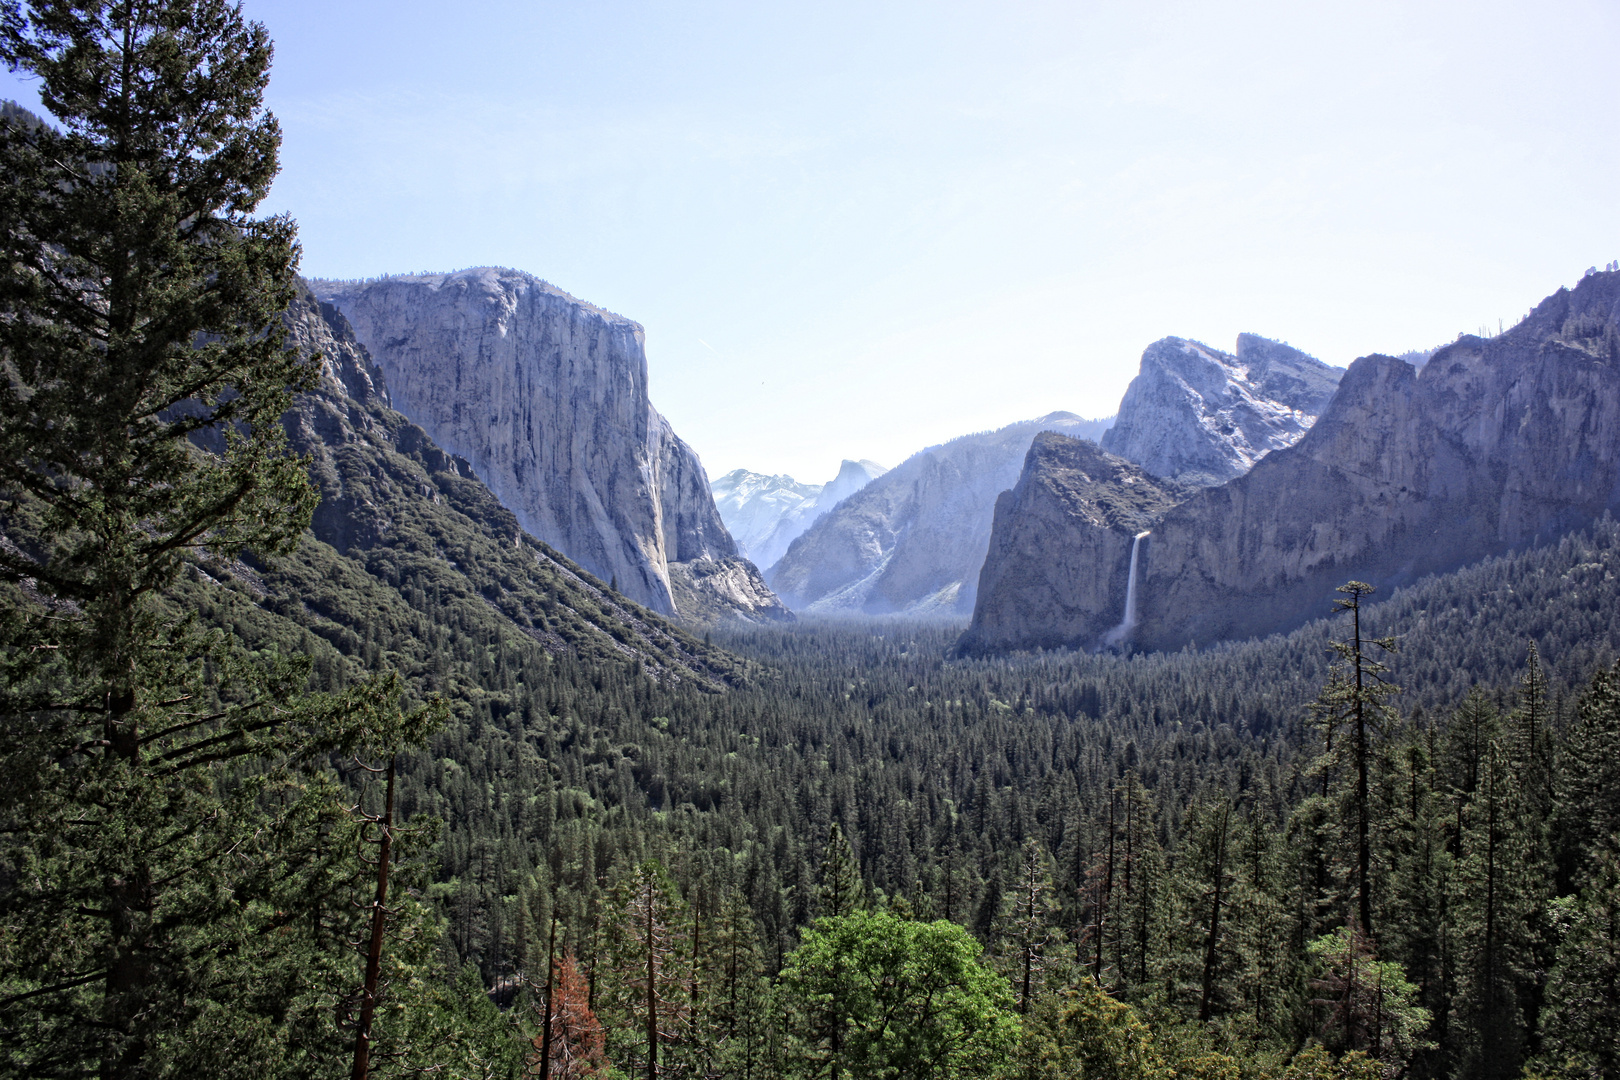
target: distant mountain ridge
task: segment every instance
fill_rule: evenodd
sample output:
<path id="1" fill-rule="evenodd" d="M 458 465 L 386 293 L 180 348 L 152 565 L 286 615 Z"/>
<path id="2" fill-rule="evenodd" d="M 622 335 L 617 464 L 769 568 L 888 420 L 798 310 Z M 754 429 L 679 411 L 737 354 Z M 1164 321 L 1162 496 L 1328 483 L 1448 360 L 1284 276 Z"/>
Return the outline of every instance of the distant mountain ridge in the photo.
<path id="1" fill-rule="evenodd" d="M 710 489 L 715 499 L 716 508 L 738 546 L 739 552 L 759 565 L 761 561 L 759 554 L 762 545 L 776 529 L 784 515 L 814 501 L 824 485 L 800 483 L 787 474 L 768 475 L 738 468 L 711 482 Z"/>
<path id="2" fill-rule="evenodd" d="M 318 293 L 343 313 L 388 380 L 395 406 L 448 451 L 463 458 L 525 529 L 652 610 L 701 622 L 727 616 L 768 619 L 790 617 L 751 563 L 742 557 L 715 508 L 702 463 L 649 402 L 642 326 L 577 299 L 530 274 L 484 266 L 448 274 L 409 275 L 354 282 L 315 282 Z"/>
<path id="3" fill-rule="evenodd" d="M 844 459 L 834 480 L 818 485 L 802 484 L 787 475 L 767 476 L 740 468 L 710 485 L 718 511 L 736 539 L 740 550 L 760 568 L 774 564 L 798 536 L 839 503 L 888 470 L 884 466 L 867 459 Z"/>
<path id="4" fill-rule="evenodd" d="M 1026 450 L 1038 431 L 1051 430 L 1094 439 L 1106 430 L 1109 420 L 1086 420 L 1068 412 L 1054 412 L 1044 417 L 962 437 L 920 452 L 842 501 L 793 542 L 781 559 L 767 569 L 767 580 L 787 604 L 797 610 L 834 614 L 964 615 L 971 611 L 998 493 L 1015 482 Z"/>

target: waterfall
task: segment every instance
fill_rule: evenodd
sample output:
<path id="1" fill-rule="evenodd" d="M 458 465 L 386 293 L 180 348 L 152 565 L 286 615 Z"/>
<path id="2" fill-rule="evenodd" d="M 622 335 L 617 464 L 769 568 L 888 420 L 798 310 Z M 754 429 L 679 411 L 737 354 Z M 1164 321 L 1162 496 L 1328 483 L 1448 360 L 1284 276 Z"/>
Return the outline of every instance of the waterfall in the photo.
<path id="1" fill-rule="evenodd" d="M 1130 554 L 1126 600 L 1122 621 L 1106 633 L 1103 639 L 1103 647 L 1116 646 L 1126 638 L 1135 628 L 1137 621 L 1136 596 L 1138 555 L 1141 540 L 1150 535 L 1151 530 L 1135 534 Z"/>

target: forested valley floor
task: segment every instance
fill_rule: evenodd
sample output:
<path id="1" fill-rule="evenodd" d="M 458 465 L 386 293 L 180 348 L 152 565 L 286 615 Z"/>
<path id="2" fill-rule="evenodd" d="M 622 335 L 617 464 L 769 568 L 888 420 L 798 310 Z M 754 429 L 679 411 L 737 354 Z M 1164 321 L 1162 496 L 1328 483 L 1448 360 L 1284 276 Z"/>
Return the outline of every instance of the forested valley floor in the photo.
<path id="1" fill-rule="evenodd" d="M 380 375 L 343 317 L 299 282 L 297 226 L 288 215 L 253 216 L 279 170 L 280 125 L 263 105 L 273 48 L 267 30 L 228 0 L 86 5 L 37 1 L 0 7 L 0 58 L 38 88 L 49 117 L 0 106 L 0 562 L 0 1077 L 211 1080 L 420 1077 L 868 1078 L 872 1079 L 1620 1077 L 1620 527 L 1612 521 L 1399 592 L 1352 580 L 1322 598 L 1322 620 L 1280 637 L 1171 654 L 956 656 L 961 626 L 877 620 L 694 630 L 639 607 L 521 528 L 471 468 L 389 407 Z"/>
<path id="2" fill-rule="evenodd" d="M 392 582 L 411 605 L 390 633 L 362 595 L 266 618 L 278 580 L 237 629 L 310 651 L 329 680 L 385 660 L 409 674 L 414 694 L 451 690 L 452 720 L 424 751 L 400 755 L 399 813 L 444 822 L 439 846 L 421 853 L 420 894 L 444 931 L 421 964 L 458 983 L 496 1073 L 538 1064 L 548 955 L 554 959 L 551 1059 L 558 1075 L 608 1062 L 628 1074 L 682 1075 L 874 1075 L 1245 1075 L 1615 1075 L 1620 802 L 1619 527 L 1606 521 L 1563 540 L 1409 588 L 1380 604 L 1363 601 L 1360 655 L 1332 649 L 1352 632 L 1345 613 L 1263 641 L 1164 655 L 1039 654 L 989 660 L 950 659 L 959 627 L 899 622 L 816 622 L 715 632 L 711 646 L 738 657 L 732 687 L 649 677 L 638 663 L 577 662 L 404 578 Z M 963 931 L 931 943 L 995 975 L 988 988 L 920 1020 L 918 1000 L 974 984 L 948 963 L 899 979 L 901 957 L 861 950 L 941 919 Z M 890 1003 L 857 994 L 862 963 L 871 985 L 904 984 Z M 937 1047 L 906 1034 L 905 1016 L 948 1042 Z M 1349 689 L 1358 662 L 1367 673 L 1361 697 Z"/>

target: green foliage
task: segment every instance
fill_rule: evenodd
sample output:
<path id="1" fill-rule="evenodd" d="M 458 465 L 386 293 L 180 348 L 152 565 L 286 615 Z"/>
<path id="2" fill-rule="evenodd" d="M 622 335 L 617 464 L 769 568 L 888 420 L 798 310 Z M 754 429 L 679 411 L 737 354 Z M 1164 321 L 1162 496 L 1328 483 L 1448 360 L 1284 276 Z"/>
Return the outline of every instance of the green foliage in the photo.
<path id="1" fill-rule="evenodd" d="M 0 218 L 7 248 L 0 269 L 0 649 L 4 795 L 0 797 L 0 905 L 8 929 L 0 957 L 0 1044 L 10 1067 L 37 1073 L 159 1076 L 188 1070 L 203 1050 L 190 1031 L 239 1028 L 247 1042 L 275 1043 L 300 999 L 267 1002 L 245 977 L 244 955 L 272 961 L 260 946 L 290 920 L 283 874 L 306 869 L 287 857 L 290 828 L 323 818 L 326 793 L 300 787 L 299 769 L 342 743 L 340 713 L 369 696 L 358 686 L 347 702 L 303 698 L 308 666 L 282 652 L 249 657 L 230 634 L 166 612 L 162 599 L 194 557 L 288 549 L 308 520 L 315 497 L 277 422 L 296 391 L 313 383 L 312 365 L 285 350 L 276 323 L 292 294 L 297 250 L 290 220 L 250 216 L 275 175 L 279 129 L 260 106 L 270 54 L 264 29 L 221 0 L 142 5 L 40 1 L 0 7 L 0 58 L 39 79 L 41 99 L 58 124 L 0 124 Z"/>
<path id="2" fill-rule="evenodd" d="M 845 915 L 820 918 L 805 931 L 801 945 L 789 957 L 781 977 L 793 1008 L 801 1016 L 833 1015 L 833 1029 L 823 1037 L 820 1025 L 803 1024 L 799 1033 L 806 1046 L 795 1074 L 866 1077 L 989 1076 L 1018 1036 L 1018 1024 L 1010 1014 L 1012 999 L 1004 980 L 978 962 L 979 946 L 960 926 L 946 921 L 914 922 L 882 911 L 856 911 Z"/>
<path id="3" fill-rule="evenodd" d="M 1087 979 L 1074 989 L 1045 998 L 1025 1022 L 1023 1034 L 1013 1052 L 1010 1075 L 1018 1080 L 1063 1080 L 1072 1076 L 1100 1080 L 1170 1080 L 1177 1075 L 1160 1054 L 1150 1029 L 1132 1007 L 1109 996 L 1093 980 Z"/>
<path id="4" fill-rule="evenodd" d="M 1342 1051 L 1359 1051 L 1399 1072 L 1414 1054 L 1428 1045 L 1422 1038 L 1432 1019 L 1430 1012 L 1416 1003 L 1417 990 L 1397 963 L 1376 959 L 1364 935 L 1348 927 L 1309 942 L 1308 953 L 1320 963 L 1320 975 L 1314 982 L 1324 1017 L 1321 1033 L 1325 1043 Z"/>
<path id="5" fill-rule="evenodd" d="M 1582 896 L 1561 898 L 1552 903 L 1552 921 L 1559 940 L 1556 963 L 1548 983 L 1542 1050 L 1527 1072 L 1550 1077 L 1614 1076 L 1620 1069 L 1620 865 L 1611 854 L 1601 858 L 1588 877 L 1588 885 Z"/>

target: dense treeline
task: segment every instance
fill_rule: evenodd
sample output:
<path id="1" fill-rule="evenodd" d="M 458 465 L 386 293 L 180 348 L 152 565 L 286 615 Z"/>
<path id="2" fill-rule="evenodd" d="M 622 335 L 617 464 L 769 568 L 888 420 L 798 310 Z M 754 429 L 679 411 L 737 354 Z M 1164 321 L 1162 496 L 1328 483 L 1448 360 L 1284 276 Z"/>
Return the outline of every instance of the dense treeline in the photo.
<path id="1" fill-rule="evenodd" d="M 1525 1059 L 1578 1045 L 1548 1037 L 1572 1021 L 1544 1004 L 1558 977 L 1559 922 L 1600 899 L 1580 900 L 1608 812 L 1594 802 L 1608 781 L 1577 777 L 1586 762 L 1613 760 L 1586 744 L 1613 738 L 1612 684 L 1581 685 L 1613 657 L 1611 612 L 1620 531 L 1607 522 L 1580 536 L 1424 584 L 1364 613 L 1366 637 L 1411 624 L 1386 676 L 1408 683 L 1370 739 L 1370 927 L 1334 947 L 1330 935 L 1351 925 L 1356 868 L 1345 743 L 1308 708 L 1334 680 L 1327 637 L 1347 627 L 1324 621 L 1282 638 L 1175 656 L 1031 656 L 997 661 L 949 662 L 950 629 L 892 623 L 735 631 L 722 642 L 768 666 L 757 685 L 719 696 L 670 692 L 638 678 L 581 682 L 564 672 L 524 684 L 514 667 L 501 685 L 525 703 L 506 716 L 446 732 L 413 774 L 410 803 L 447 819 L 438 890 L 459 959 L 478 963 L 489 985 L 532 972 L 554 910 L 561 944 L 593 984 L 616 985 L 599 963 L 619 884 L 655 859 L 701 948 L 703 923 L 746 906 L 755 977 L 774 978 L 817 914 L 830 834 L 842 836 L 870 907 L 962 924 L 1011 976 L 1019 940 L 1040 940 L 1040 987 L 1087 975 L 1188 1045 L 1275 1067 L 1312 1039 L 1401 1057 L 1414 1075 L 1516 1075 Z M 1409 980 L 1407 1030 L 1336 1033 L 1325 1025 L 1324 955 Z M 1039 891 L 1040 925 L 1012 931 L 1019 889 Z M 1501 894 L 1498 862 L 1520 883 L 1501 909 L 1479 910 L 1479 893 Z M 1516 973 L 1511 989 L 1483 990 L 1478 969 Z M 1524 690 L 1531 645 L 1550 658 Z M 1523 883 L 1556 850 L 1563 869 Z M 1505 786 L 1532 775 L 1539 787 L 1508 796 Z M 1468 952 L 1489 924 L 1489 956 Z M 1479 1057 L 1485 1032 L 1509 1041 Z M 1029 844 L 1042 868 L 1031 886 Z M 1481 994 L 1500 1015 L 1481 1020 Z"/>
<path id="2" fill-rule="evenodd" d="M 275 172 L 279 130 L 261 106 L 270 42 L 227 0 L 102 5 L 40 0 L 0 18 L 0 58 L 37 76 L 62 131 L 12 111 L 0 118 L 0 217 L 8 242 L 0 296 L 0 1072 L 60 1077 L 457 1075 L 1203 1077 L 1614 1075 L 1620 1067 L 1620 807 L 1619 528 L 1613 522 L 1413 588 L 1377 606 L 1359 582 L 1324 600 L 1348 609 L 1285 637 L 1170 655 L 1043 655 L 951 660 L 957 628 L 889 622 L 723 629 L 704 642 L 632 606 L 525 537 L 486 492 L 388 411 L 330 399 L 320 460 L 298 458 L 285 435 L 322 387 L 308 351 L 285 348 L 278 319 L 298 299 L 292 222 L 250 217 Z M 340 550 L 308 533 L 318 495 L 351 526 Z"/>

